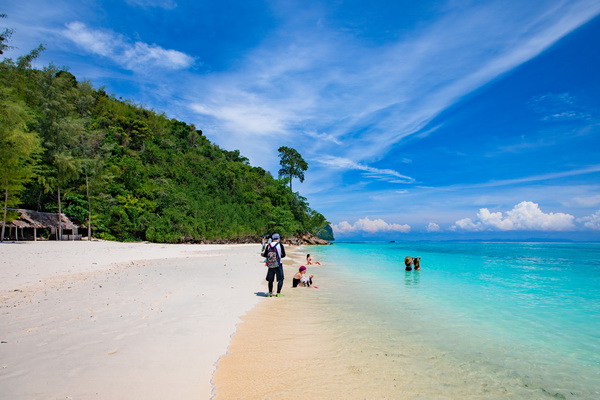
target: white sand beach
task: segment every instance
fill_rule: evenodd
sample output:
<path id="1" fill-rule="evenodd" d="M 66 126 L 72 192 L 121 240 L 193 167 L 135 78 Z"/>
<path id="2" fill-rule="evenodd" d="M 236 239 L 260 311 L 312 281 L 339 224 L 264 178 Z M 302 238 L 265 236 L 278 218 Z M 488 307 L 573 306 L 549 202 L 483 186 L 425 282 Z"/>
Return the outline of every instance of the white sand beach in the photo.
<path id="1" fill-rule="evenodd" d="M 83 242 L 29 242 L 0 244 L 0 399 L 209 399 L 212 394 L 211 380 L 217 361 L 226 351 L 240 318 L 256 305 L 265 286 L 261 277 L 265 270 L 260 257 L 260 245 L 167 245 L 143 243 Z"/>

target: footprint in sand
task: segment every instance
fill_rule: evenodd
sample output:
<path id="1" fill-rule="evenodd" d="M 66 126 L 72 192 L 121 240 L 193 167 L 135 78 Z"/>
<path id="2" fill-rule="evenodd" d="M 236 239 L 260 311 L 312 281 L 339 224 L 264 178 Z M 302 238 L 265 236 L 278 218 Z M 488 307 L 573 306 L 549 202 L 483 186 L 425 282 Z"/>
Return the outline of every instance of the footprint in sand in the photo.
<path id="1" fill-rule="evenodd" d="M 356 366 L 349 366 L 349 369 L 351 373 L 357 375 L 362 374 L 362 369 Z"/>

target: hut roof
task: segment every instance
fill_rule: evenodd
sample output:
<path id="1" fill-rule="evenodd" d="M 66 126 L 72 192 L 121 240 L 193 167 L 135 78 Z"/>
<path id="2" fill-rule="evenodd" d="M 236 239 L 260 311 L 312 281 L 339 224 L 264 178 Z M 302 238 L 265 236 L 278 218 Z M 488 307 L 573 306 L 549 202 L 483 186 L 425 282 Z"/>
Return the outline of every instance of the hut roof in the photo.
<path id="1" fill-rule="evenodd" d="M 9 224 L 10 225 L 21 228 L 59 228 L 58 213 L 51 213 L 20 209 L 12 209 L 12 211 L 17 211 L 20 215 Z M 61 213 L 61 220 L 62 228 L 72 230 L 80 227 L 75 224 L 65 215 Z"/>

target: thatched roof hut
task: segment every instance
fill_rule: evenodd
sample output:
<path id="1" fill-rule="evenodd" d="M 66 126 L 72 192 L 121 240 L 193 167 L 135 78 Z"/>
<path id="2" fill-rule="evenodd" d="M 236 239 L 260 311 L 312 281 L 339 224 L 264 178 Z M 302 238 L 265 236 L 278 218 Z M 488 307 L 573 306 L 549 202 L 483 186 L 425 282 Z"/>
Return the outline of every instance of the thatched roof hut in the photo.
<path id="1" fill-rule="evenodd" d="M 62 214 L 60 216 L 60 225 L 58 214 L 21 209 L 8 209 L 17 213 L 19 216 L 7 224 L 8 227 L 20 228 L 22 233 L 21 236 L 24 237 L 23 233 L 25 229 L 33 229 L 33 238 L 36 239 L 37 233 L 37 229 L 42 228 L 49 228 L 54 235 L 60 228 L 63 231 L 71 231 L 71 234 L 67 235 L 63 235 L 62 239 L 65 240 L 81 239 L 81 235 L 77 234 L 79 226 L 72 222 L 66 215 Z M 18 240 L 18 232 L 16 237 Z"/>
<path id="2" fill-rule="evenodd" d="M 58 228 L 59 226 L 58 214 L 54 213 L 40 212 L 31 210 L 15 209 L 14 211 L 18 212 L 19 216 L 9 224 L 21 228 Z M 61 213 L 61 221 L 62 229 L 72 230 L 76 230 L 80 227 L 75 224 L 65 215 Z"/>

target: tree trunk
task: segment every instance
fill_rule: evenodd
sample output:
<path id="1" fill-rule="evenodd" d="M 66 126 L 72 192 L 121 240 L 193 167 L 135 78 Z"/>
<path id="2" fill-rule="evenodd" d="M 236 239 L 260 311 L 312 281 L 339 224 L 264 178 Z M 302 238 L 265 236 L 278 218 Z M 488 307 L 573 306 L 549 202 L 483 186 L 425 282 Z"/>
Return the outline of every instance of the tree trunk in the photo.
<path id="1" fill-rule="evenodd" d="M 61 241 L 62 239 L 62 227 L 61 208 L 61 202 L 60 185 L 58 188 L 58 235 L 58 240 Z"/>
<path id="2" fill-rule="evenodd" d="M 88 236 L 88 240 L 91 241 L 91 204 L 89 188 L 89 180 L 87 168 L 85 172 L 86 184 L 87 199 L 88 205 L 88 219 L 87 224 Z"/>
<path id="3" fill-rule="evenodd" d="M 0 242 L 4 242 L 5 229 L 7 217 L 7 213 L 8 195 L 8 178 L 6 178 L 5 183 L 5 188 L 4 205 L 4 209 L 2 225 L 1 233 L 0 238 Z"/>

